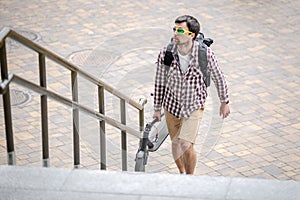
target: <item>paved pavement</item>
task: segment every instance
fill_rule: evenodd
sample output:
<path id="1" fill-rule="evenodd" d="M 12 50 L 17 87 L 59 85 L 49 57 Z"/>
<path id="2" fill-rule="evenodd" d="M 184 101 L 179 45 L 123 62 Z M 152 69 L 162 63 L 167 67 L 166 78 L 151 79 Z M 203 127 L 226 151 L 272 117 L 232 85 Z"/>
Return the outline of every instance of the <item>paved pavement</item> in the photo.
<path id="1" fill-rule="evenodd" d="M 0 25 L 11 27 L 40 44 L 100 78 L 117 89 L 136 100 L 142 97 L 148 98 L 150 103 L 146 104 L 146 121 L 151 118 L 151 96 L 155 67 L 155 60 L 159 50 L 170 38 L 174 19 L 181 14 L 190 14 L 196 16 L 202 24 L 202 30 L 205 35 L 214 39 L 213 48 L 227 79 L 230 88 L 231 116 L 223 122 L 217 115 L 218 103 L 211 97 L 208 102 L 196 147 L 198 156 L 197 175 L 258 178 L 300 181 L 300 124 L 299 59 L 300 1 L 281 0 L 273 1 L 231 1 L 205 0 L 196 2 L 191 0 L 181 1 L 80 1 L 68 1 L 62 0 L 54 3 L 48 0 L 38 1 L 13 1 L 0 1 Z M 41 166 L 40 108 L 38 95 L 19 86 L 13 85 L 16 103 L 13 107 L 13 121 L 17 160 L 17 166 Z M 50 167 L 72 168 L 72 130 L 71 109 L 49 100 Z M 80 117 L 81 159 L 81 167 L 87 169 L 99 169 L 99 139 L 98 122 L 82 113 Z M 37 55 L 13 41 L 8 41 L 9 71 L 29 78 L 38 83 Z M 176 174 L 177 171 L 170 154 L 170 142 L 168 139 L 157 152 L 151 153 L 147 167 L 147 172 Z M 71 97 L 70 73 L 47 59 L 48 88 L 61 94 Z M 107 161 L 108 171 L 121 171 L 120 132 L 108 125 Z M 79 101 L 96 109 L 95 90 L 87 83 L 80 79 L 79 87 L 82 92 Z M 6 164 L 6 147 L 2 108 L 0 108 L 0 164 Z M 128 135 L 128 171 L 133 171 L 134 159 L 138 144 L 138 139 Z M 109 116 L 119 119 L 118 100 L 106 94 L 106 111 Z M 128 108 L 127 120 L 132 127 L 137 128 L 138 117 L 135 111 Z M 212 86 L 210 96 L 216 96 Z"/>

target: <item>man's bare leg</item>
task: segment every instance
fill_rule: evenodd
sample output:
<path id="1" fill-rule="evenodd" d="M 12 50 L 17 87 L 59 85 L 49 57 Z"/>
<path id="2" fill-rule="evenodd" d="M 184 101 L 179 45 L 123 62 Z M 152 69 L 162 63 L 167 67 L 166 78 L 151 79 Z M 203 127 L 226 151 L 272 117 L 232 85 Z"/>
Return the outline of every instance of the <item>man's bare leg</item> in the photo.
<path id="1" fill-rule="evenodd" d="M 178 169 L 181 174 L 185 173 L 186 171 L 184 163 L 183 154 L 182 150 L 181 149 L 181 145 L 177 142 L 172 142 L 172 151 L 173 157 L 177 166 Z"/>
<path id="2" fill-rule="evenodd" d="M 195 169 L 196 165 L 196 162 L 197 158 L 196 153 L 194 149 L 194 145 L 192 143 L 185 141 L 182 140 L 181 142 L 181 146 L 183 153 L 183 160 L 185 171 L 186 169 L 186 174 L 194 174 Z"/>

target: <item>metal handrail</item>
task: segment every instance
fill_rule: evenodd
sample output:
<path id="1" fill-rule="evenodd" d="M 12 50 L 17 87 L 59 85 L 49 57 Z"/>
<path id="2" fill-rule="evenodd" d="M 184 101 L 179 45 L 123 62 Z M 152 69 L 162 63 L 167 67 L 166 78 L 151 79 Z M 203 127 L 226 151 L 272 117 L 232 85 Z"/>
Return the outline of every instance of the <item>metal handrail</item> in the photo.
<path id="1" fill-rule="evenodd" d="M 128 103 L 135 108 L 139 110 L 143 110 L 144 106 L 133 100 L 104 82 L 90 74 L 82 70 L 75 65 L 71 63 L 70 62 L 38 44 L 17 33 L 17 32 L 7 27 L 5 27 L 1 30 L 0 35 L 0 41 L 2 41 L 8 37 L 9 37 L 21 43 L 31 49 L 46 56 L 48 58 L 70 70 L 76 72 L 83 77 L 89 81 L 95 84 L 95 85 L 104 87 L 104 89 L 117 97 L 124 100 Z"/>
<path id="2" fill-rule="evenodd" d="M 13 82 L 17 84 L 32 90 L 37 93 L 42 94 L 40 95 L 45 95 L 56 101 L 61 103 L 74 109 L 78 108 L 80 110 L 93 117 L 98 119 L 99 121 L 103 120 L 109 124 L 123 131 L 125 131 L 139 138 L 140 138 L 140 132 L 129 127 L 111 118 L 93 110 L 85 106 L 78 103 L 53 92 L 31 82 L 24 79 L 17 75 L 13 74 L 9 74 L 10 80 L 7 81 L 9 82 Z"/>
<path id="3" fill-rule="evenodd" d="M 43 166 L 48 167 L 49 165 L 49 154 L 48 131 L 48 114 L 47 97 L 73 108 L 73 135 L 74 157 L 74 167 L 78 168 L 80 163 L 79 136 L 78 128 L 74 128 L 79 122 L 79 110 L 82 111 L 99 120 L 100 134 L 101 169 L 106 169 L 106 143 L 105 122 L 121 130 L 122 146 L 122 170 L 127 170 L 127 151 L 126 136 L 127 132 L 137 137 L 141 137 L 140 132 L 144 125 L 144 106 L 146 100 L 136 102 L 107 84 L 88 73 L 82 70 L 75 65 L 45 48 L 21 35 L 7 27 L 5 27 L 0 32 L 0 63 L 1 73 L 0 92 L 3 96 L 6 135 L 7 141 L 8 164 L 14 165 L 15 163 L 14 140 L 13 135 L 9 83 L 14 82 L 38 93 L 41 95 L 41 108 L 42 134 Z M 37 85 L 15 74 L 9 74 L 7 64 L 6 45 L 5 38 L 11 38 L 18 42 L 35 51 L 39 54 L 39 65 L 40 85 Z M 46 76 L 46 66 L 45 59 L 46 57 L 57 63 L 67 69 L 71 71 L 72 87 L 72 99 L 69 99 L 47 89 Z M 78 91 L 77 78 L 79 74 L 84 78 L 98 87 L 98 91 L 99 111 L 95 111 L 85 106 L 78 103 Z M 104 89 L 120 99 L 120 107 L 121 123 L 105 115 L 104 100 Z M 127 103 L 135 108 L 139 110 L 139 124 L 140 130 L 138 131 L 131 128 L 126 125 L 126 113 L 125 103 Z"/>

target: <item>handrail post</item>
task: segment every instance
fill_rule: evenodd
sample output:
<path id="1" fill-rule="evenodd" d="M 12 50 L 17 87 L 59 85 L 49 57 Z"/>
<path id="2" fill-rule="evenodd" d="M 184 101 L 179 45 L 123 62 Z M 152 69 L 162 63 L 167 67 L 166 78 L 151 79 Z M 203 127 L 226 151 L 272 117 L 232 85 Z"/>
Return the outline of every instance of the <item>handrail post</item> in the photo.
<path id="1" fill-rule="evenodd" d="M 47 96 L 45 95 L 41 95 L 40 99 L 41 101 L 41 117 L 42 135 L 42 139 L 43 167 L 50 167 L 49 152 L 49 145 L 48 126 L 48 113 Z M 39 68 L 40 86 L 46 88 L 47 88 L 46 77 L 46 72 L 45 55 L 41 53 L 39 53 Z"/>
<path id="2" fill-rule="evenodd" d="M 127 136 L 126 131 L 121 131 L 121 141 L 122 159 L 122 171 L 127 171 Z M 122 124 L 126 125 L 126 106 L 125 101 L 124 99 L 120 99 L 120 104 L 121 122 Z"/>
<path id="3" fill-rule="evenodd" d="M 143 106 L 143 109 L 139 110 L 139 128 L 140 132 L 142 132 L 144 128 L 144 106 L 147 102 L 147 99 L 142 98 L 140 99 L 139 100 L 139 104 Z"/>
<path id="4" fill-rule="evenodd" d="M 105 120 L 102 120 L 99 122 L 100 126 L 100 158 L 101 162 L 100 167 L 101 170 L 106 170 L 106 133 L 105 124 Z M 105 115 L 105 111 L 104 96 L 104 87 L 102 86 L 98 86 L 98 95 L 99 113 Z"/>
<path id="5" fill-rule="evenodd" d="M 10 94 L 9 86 L 8 84 L 6 92 L 4 92 L 3 97 L 4 116 L 5 122 L 5 127 L 7 146 L 8 164 L 10 165 L 14 165 L 16 164 L 16 160 L 14 148 L 13 128 L 12 123 L 11 109 Z M 8 71 L 7 60 L 6 49 L 5 40 L 4 40 L 0 48 L 0 57 L 1 63 L 0 61 L 1 67 L 1 77 L 2 81 L 7 80 L 8 80 Z"/>
<path id="6" fill-rule="evenodd" d="M 73 142 L 74 164 L 74 168 L 79 168 L 80 166 L 80 150 L 79 131 L 79 112 L 78 108 L 73 108 Z M 77 102 L 78 102 L 78 87 L 77 72 L 73 71 L 71 71 L 71 75 L 72 93 L 72 101 Z"/>
<path id="7" fill-rule="evenodd" d="M 140 126 L 139 130 L 142 132 L 144 128 L 144 109 L 143 109 L 139 111 L 139 128 Z"/>

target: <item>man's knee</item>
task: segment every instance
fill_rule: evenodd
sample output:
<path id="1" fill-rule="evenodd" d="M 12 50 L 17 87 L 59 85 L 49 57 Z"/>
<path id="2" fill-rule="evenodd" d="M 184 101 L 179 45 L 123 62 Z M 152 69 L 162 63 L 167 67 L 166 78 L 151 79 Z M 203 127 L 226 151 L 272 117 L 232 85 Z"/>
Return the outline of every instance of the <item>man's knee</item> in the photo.
<path id="1" fill-rule="evenodd" d="M 177 142 L 173 141 L 172 142 L 172 149 L 178 152 L 182 152 L 181 142 L 180 144 L 179 140 L 175 141 Z"/>
<path id="2" fill-rule="evenodd" d="M 187 141 L 181 140 L 180 145 L 183 152 L 188 152 L 192 150 L 193 150 L 193 144 L 192 143 Z"/>

